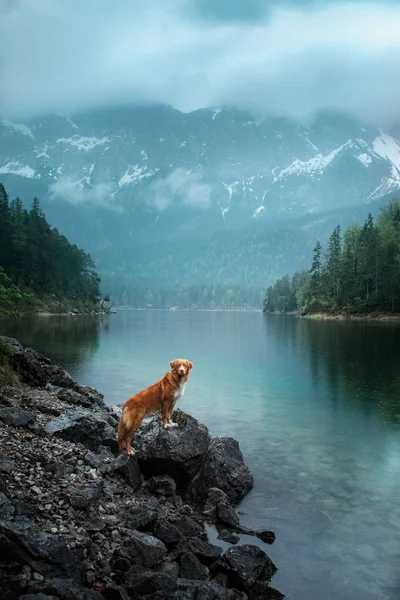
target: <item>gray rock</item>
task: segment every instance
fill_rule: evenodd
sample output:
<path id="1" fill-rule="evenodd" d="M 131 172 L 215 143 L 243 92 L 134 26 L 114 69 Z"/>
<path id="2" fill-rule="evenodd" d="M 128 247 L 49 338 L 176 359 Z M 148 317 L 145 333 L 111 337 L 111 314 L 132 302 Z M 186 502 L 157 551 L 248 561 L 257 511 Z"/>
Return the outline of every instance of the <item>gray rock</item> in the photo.
<path id="1" fill-rule="evenodd" d="M 177 585 L 176 582 L 177 577 L 167 572 L 147 570 L 140 570 L 136 567 L 133 567 L 126 572 L 123 579 L 123 585 L 127 588 L 128 592 L 137 594 L 141 596 L 146 596 L 150 594 L 153 594 L 158 591 L 166 592 L 166 593 L 174 591 Z"/>
<path id="2" fill-rule="evenodd" d="M 70 404 L 74 405 L 78 405 L 86 407 L 90 407 L 92 405 L 92 401 L 86 396 L 77 392 L 72 389 L 65 388 L 61 388 L 57 395 L 59 399 Z"/>
<path id="3" fill-rule="evenodd" d="M 177 600 L 247 600 L 247 595 L 244 593 L 235 589 L 228 589 L 212 582 L 205 582 L 193 581 L 181 578 L 177 578 L 177 591 L 174 597 Z"/>
<path id="4" fill-rule="evenodd" d="M 103 492 L 103 486 L 101 481 L 94 485 L 85 487 L 81 487 L 71 492 L 69 499 L 71 506 L 75 509 L 83 510 L 88 508 L 92 503 L 100 498 Z"/>
<path id="5" fill-rule="evenodd" d="M 6 456 L 2 454 L 0 454 L 0 473 L 10 473 L 14 468 L 14 461 Z"/>
<path id="6" fill-rule="evenodd" d="M 11 408 L 4 408 L 0 410 L 0 419 L 7 425 L 18 427 L 25 427 L 31 424 L 35 421 L 36 417 L 34 413 L 22 410 Z"/>
<path id="7" fill-rule="evenodd" d="M 129 561 L 130 564 L 137 565 L 141 565 L 144 567 L 151 568 L 162 560 L 166 554 L 167 550 L 165 545 L 158 539 L 153 536 L 137 531 L 132 531 L 124 541 L 124 546 L 118 547 L 114 553 L 114 559 L 123 558 Z"/>
<path id="8" fill-rule="evenodd" d="M 158 514 L 156 510 L 150 506 L 139 504 L 141 505 L 126 508 L 123 514 L 123 519 L 126 524 L 130 527 L 137 530 L 148 529 L 152 528 L 157 519 Z"/>
<path id="9" fill-rule="evenodd" d="M 209 580 L 209 571 L 199 560 L 192 552 L 184 552 L 180 557 L 180 576 L 185 579 L 200 580 Z"/>
<path id="10" fill-rule="evenodd" d="M 89 589 L 78 584 L 71 578 L 62 579 L 54 578 L 37 585 L 37 591 L 42 594 L 46 594 L 46 599 L 49 597 L 53 598 L 54 596 L 58 600 L 104 600 L 101 594 L 93 589 Z"/>
<path id="11" fill-rule="evenodd" d="M 272 561 L 262 549 L 253 545 L 243 545 L 232 547 L 225 551 L 212 567 L 213 572 L 223 572 L 229 575 L 230 586 L 246 591 L 250 591 L 258 581 L 269 581 L 277 570 Z"/>
<path id="12" fill-rule="evenodd" d="M 163 475 L 168 475 L 174 479 L 178 487 L 186 485 L 196 473 L 202 463 L 202 459 L 208 448 L 210 441 L 210 436 L 206 427 L 189 415 L 177 409 L 174 414 L 174 419 L 178 424 L 179 428 L 164 430 L 158 417 L 154 418 L 144 425 L 136 435 L 133 441 L 143 473 L 148 476 Z"/>
<path id="13" fill-rule="evenodd" d="M 230 502 L 235 503 L 239 502 L 253 487 L 253 478 L 244 460 L 237 441 L 228 437 L 218 437 L 213 439 L 202 463 L 199 471 L 187 487 L 185 491 L 185 497 L 198 504 L 202 504 L 206 501 L 210 488 L 218 488 L 225 492 Z"/>
<path id="14" fill-rule="evenodd" d="M 118 456 L 110 467 L 109 472 L 113 471 L 119 474 L 135 491 L 139 489 L 141 485 L 142 481 L 140 469 L 138 461 L 136 456 L 128 455 L 124 453 Z"/>
<path id="15" fill-rule="evenodd" d="M 183 539 L 182 534 L 175 525 L 168 520 L 162 519 L 157 521 L 156 525 L 154 527 L 153 532 L 155 536 L 168 546 L 176 544 Z"/>
<path id="16" fill-rule="evenodd" d="M 59 537 L 44 532 L 31 522 L 26 520 L 10 522 L 2 520 L 0 524 L 0 556 L 5 557 L 12 556 L 15 561 L 23 565 L 28 565 L 33 570 L 45 576 L 56 577 L 73 577 L 76 581 L 82 578 L 82 565 L 75 554 L 71 551 Z"/>
<path id="17" fill-rule="evenodd" d="M 239 525 L 239 519 L 234 509 L 228 504 L 224 502 L 217 505 L 217 520 L 223 523 L 232 527 Z"/>
<path id="18" fill-rule="evenodd" d="M 167 475 L 158 475 L 160 476 L 155 476 L 151 478 L 150 482 L 152 491 L 158 495 L 171 496 L 176 495 L 176 485 L 175 480 L 171 477 Z"/>
<path id="19" fill-rule="evenodd" d="M 116 432 L 109 424 L 107 420 L 107 415 L 99 411 L 94 411 L 83 408 L 79 408 L 70 413 L 61 415 L 46 424 L 45 429 L 46 433 L 77 443 L 81 443 L 90 450 L 95 451 L 99 445 L 103 445 L 107 446 L 113 451 L 118 452 L 118 448 Z"/>
<path id="20" fill-rule="evenodd" d="M 240 541 L 240 537 L 234 532 L 224 529 L 219 532 L 219 533 L 217 537 L 221 540 L 227 542 L 231 544 L 236 544 Z"/>

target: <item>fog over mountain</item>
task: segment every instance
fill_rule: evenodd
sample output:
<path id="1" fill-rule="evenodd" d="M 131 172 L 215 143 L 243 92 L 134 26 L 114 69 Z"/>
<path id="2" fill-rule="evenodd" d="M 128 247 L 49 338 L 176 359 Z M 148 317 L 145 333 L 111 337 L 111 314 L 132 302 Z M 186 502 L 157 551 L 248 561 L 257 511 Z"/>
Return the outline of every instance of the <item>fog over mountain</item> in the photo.
<path id="1" fill-rule="evenodd" d="M 287 1 L 283 2 L 182 0 L 135 2 L 36 0 L 0 0 L 0 179 L 12 195 L 20 195 L 27 206 L 37 193 L 51 223 L 93 254 L 108 287 L 127 293 L 136 282 L 223 285 L 241 284 L 262 287 L 278 276 L 308 265 L 313 244 L 339 221 L 344 225 L 377 210 L 385 199 L 397 194 L 400 187 L 399 80 L 396 74 L 400 65 L 400 8 L 396 2 Z"/>

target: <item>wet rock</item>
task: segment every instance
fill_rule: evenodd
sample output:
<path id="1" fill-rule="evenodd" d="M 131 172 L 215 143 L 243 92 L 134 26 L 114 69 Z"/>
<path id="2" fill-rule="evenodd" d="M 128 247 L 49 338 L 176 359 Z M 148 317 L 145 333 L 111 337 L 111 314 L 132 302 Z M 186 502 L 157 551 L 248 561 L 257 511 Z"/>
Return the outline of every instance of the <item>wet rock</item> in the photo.
<path id="1" fill-rule="evenodd" d="M 235 511 L 229 504 L 225 503 L 220 503 L 217 507 L 217 520 L 223 523 L 232 527 L 239 525 L 239 519 Z"/>
<path id="2" fill-rule="evenodd" d="M 231 586 L 245 591 L 250 591 L 258 581 L 269 581 L 277 570 L 275 566 L 271 560 L 261 548 L 253 545 L 243 545 L 230 548 L 219 558 L 213 566 L 213 572 L 222 572 L 228 575 Z"/>
<path id="3" fill-rule="evenodd" d="M 31 522 L 26 520 L 10 522 L 2 520 L 0 524 L 0 560 L 6 561 L 13 560 L 23 565 L 28 565 L 35 571 L 45 576 L 60 577 L 67 577 L 71 576 L 78 580 L 81 576 L 81 564 L 76 555 L 68 549 L 64 542 L 57 537 L 41 530 Z"/>
<path id="4" fill-rule="evenodd" d="M 257 582 L 248 594 L 249 600 L 282 600 L 285 598 L 284 594 L 273 588 L 271 588 L 267 582 Z"/>
<path id="5" fill-rule="evenodd" d="M 141 485 L 142 481 L 140 469 L 138 461 L 136 456 L 132 456 L 125 454 L 120 454 L 115 460 L 111 466 L 109 472 L 113 471 L 119 474 L 135 491 L 139 489 Z"/>
<path id="6" fill-rule="evenodd" d="M 151 478 L 150 482 L 151 486 L 151 490 L 157 495 L 172 496 L 176 494 L 176 485 L 175 480 L 171 477 L 167 475 L 158 475 L 160 476 L 155 476 Z"/>
<path id="7" fill-rule="evenodd" d="M 218 437 L 213 439 L 207 452 L 202 462 L 200 470 L 185 490 L 185 496 L 194 502 L 203 504 L 206 501 L 210 488 L 218 488 L 225 492 L 230 502 L 235 503 L 239 502 L 253 487 L 253 478 L 244 460 L 237 441 L 228 437 Z"/>
<path id="8" fill-rule="evenodd" d="M 174 597 L 178 600 L 247 600 L 246 594 L 240 591 L 233 589 L 228 589 L 212 582 L 201 582 L 178 578 L 177 583 L 177 591 Z"/>
<path id="9" fill-rule="evenodd" d="M 236 544 L 240 541 L 240 537 L 234 532 L 224 529 L 219 532 L 219 533 L 217 537 L 221 540 L 227 542 L 227 543 Z"/>
<path id="10" fill-rule="evenodd" d="M 158 591 L 161 591 L 166 593 L 174 591 L 177 585 L 175 580 L 178 579 L 169 573 L 159 571 L 145 570 L 139 571 L 136 566 L 127 571 L 123 579 L 123 585 L 127 588 L 128 592 L 137 594 L 141 596 L 146 595 L 153 594 Z"/>
<path id="11" fill-rule="evenodd" d="M 188 515 L 184 515 L 174 520 L 174 524 L 175 526 L 185 538 L 195 537 L 199 535 L 203 532 L 203 528 L 193 519 L 187 516 Z"/>
<path id="12" fill-rule="evenodd" d="M 206 427 L 189 415 L 177 409 L 173 417 L 180 427 L 164 430 L 158 417 L 154 418 L 144 425 L 134 438 L 133 444 L 137 452 L 142 471 L 148 476 L 163 475 L 168 475 L 174 479 L 178 487 L 186 485 L 199 469 L 203 456 L 207 450 L 210 442 L 210 436 Z"/>
<path id="13" fill-rule="evenodd" d="M 218 558 L 222 552 L 222 548 L 200 539 L 201 538 L 194 538 L 187 541 L 188 547 L 198 558 L 204 562 L 212 562 Z"/>
<path id="14" fill-rule="evenodd" d="M 182 578 L 196 580 L 209 580 L 209 571 L 199 560 L 192 552 L 186 552 L 181 555 L 180 560 L 180 575 Z"/>
<path id="15" fill-rule="evenodd" d="M 13 516 L 15 512 L 15 507 L 13 503 L 11 501 L 4 493 L 5 492 L 0 492 L 0 515 L 1 515 L 3 519 L 11 519 Z"/>
<path id="16" fill-rule="evenodd" d="M 15 427 L 25 427 L 34 423 L 36 417 L 34 413 L 22 410 L 19 410 L 11 408 L 4 408 L 0 410 L 0 419 L 7 425 Z"/>
<path id="17" fill-rule="evenodd" d="M 117 454 L 118 448 L 116 432 L 109 424 L 107 420 L 107 416 L 100 412 L 96 412 L 81 408 L 69 413 L 60 415 L 46 424 L 45 429 L 46 433 L 57 436 L 62 439 L 77 443 L 81 443 L 91 451 L 95 451 L 99 445 L 107 446 Z"/>
<path id="18" fill-rule="evenodd" d="M 158 539 L 150 535 L 136 531 L 132 531 L 124 542 L 124 546 L 117 548 L 114 554 L 114 558 L 123 558 L 129 561 L 130 564 L 139 565 L 150 568 L 160 562 L 166 554 L 167 550 L 165 545 Z"/>

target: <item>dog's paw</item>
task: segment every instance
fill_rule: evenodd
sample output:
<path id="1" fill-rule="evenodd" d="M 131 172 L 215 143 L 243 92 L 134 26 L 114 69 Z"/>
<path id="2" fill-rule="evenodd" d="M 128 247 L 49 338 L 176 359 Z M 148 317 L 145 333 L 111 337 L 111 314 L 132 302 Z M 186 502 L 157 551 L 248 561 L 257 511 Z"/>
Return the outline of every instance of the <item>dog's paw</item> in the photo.
<path id="1" fill-rule="evenodd" d="M 171 421 L 169 424 L 169 426 L 172 428 L 176 428 L 180 426 L 176 423 Z"/>
<path id="2" fill-rule="evenodd" d="M 131 450 L 128 452 L 126 453 L 130 456 L 134 456 L 135 455 L 135 451 L 132 447 Z"/>
<path id="3" fill-rule="evenodd" d="M 171 427 L 171 424 L 169 423 L 167 423 L 162 426 L 164 427 L 162 428 L 167 429 Z"/>

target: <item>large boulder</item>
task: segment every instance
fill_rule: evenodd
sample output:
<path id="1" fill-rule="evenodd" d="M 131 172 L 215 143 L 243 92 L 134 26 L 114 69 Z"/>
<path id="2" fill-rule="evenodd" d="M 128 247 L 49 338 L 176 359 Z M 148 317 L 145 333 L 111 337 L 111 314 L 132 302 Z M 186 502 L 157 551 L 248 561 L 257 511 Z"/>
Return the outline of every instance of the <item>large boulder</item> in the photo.
<path id="1" fill-rule="evenodd" d="M 141 428 L 134 438 L 133 445 L 137 453 L 142 472 L 147 476 L 168 475 L 174 479 L 178 487 L 181 488 L 188 484 L 198 471 L 201 465 L 204 456 L 208 449 L 210 442 L 210 436 L 206 426 L 201 424 L 191 416 L 177 409 L 174 414 L 174 419 L 180 427 L 164 430 L 158 417 L 153 418 Z"/>
<path id="2" fill-rule="evenodd" d="M 216 562 L 212 567 L 214 573 L 222 572 L 228 575 L 230 586 L 248 592 L 255 586 L 257 582 L 269 582 L 277 569 L 266 553 L 257 546 L 248 544 L 229 548 Z"/>
<path id="3" fill-rule="evenodd" d="M 81 443 L 91 451 L 96 451 L 99 445 L 103 445 L 108 447 L 114 452 L 118 452 L 118 448 L 116 431 L 108 422 L 109 417 L 106 412 L 89 410 L 83 408 L 79 408 L 69 413 L 60 415 L 46 424 L 45 429 L 46 433 L 57 436 L 62 439 L 77 443 Z"/>
<path id="4" fill-rule="evenodd" d="M 33 387 L 44 387 L 48 384 L 52 384 L 56 386 L 73 388 L 78 387 L 76 383 L 67 372 L 58 365 L 53 365 L 51 360 L 30 348 L 24 348 L 16 339 L 4 336 L 1 338 L 8 343 L 11 349 L 13 367 L 21 381 Z"/>
<path id="5" fill-rule="evenodd" d="M 237 441 L 229 437 L 217 437 L 212 440 L 207 452 L 203 459 L 200 469 L 193 479 L 188 485 L 185 491 L 185 497 L 194 502 L 200 504 L 204 503 L 211 488 L 218 488 L 226 494 L 230 502 L 235 503 L 239 502 L 252 488 L 254 483 L 253 478 L 244 460 Z"/>
<path id="6" fill-rule="evenodd" d="M 0 561 L 15 561 L 23 565 L 27 565 L 33 570 L 44 576 L 57 577 L 72 577 L 76 580 L 81 579 L 82 565 L 78 558 L 59 537 L 47 533 L 41 530 L 31 521 L 24 520 L 12 522 L 2 520 L 0 524 Z"/>

